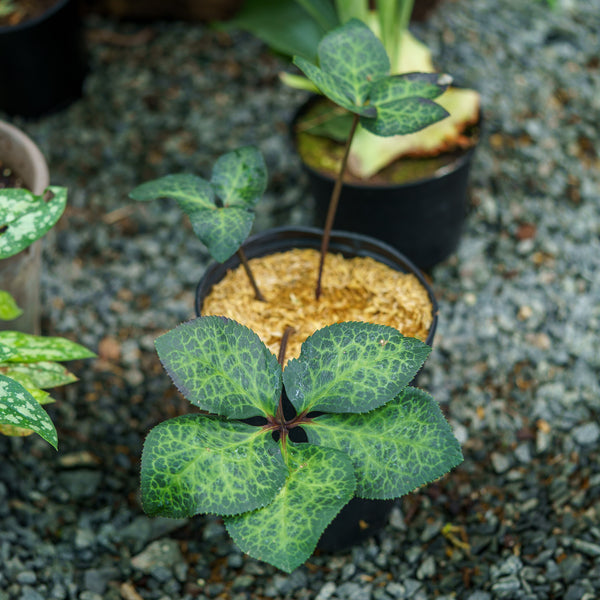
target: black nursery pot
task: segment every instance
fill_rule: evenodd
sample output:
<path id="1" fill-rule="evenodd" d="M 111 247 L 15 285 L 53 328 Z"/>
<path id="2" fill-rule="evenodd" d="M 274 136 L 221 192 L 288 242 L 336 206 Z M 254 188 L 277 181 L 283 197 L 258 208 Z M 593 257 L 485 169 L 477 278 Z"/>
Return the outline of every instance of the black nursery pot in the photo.
<path id="1" fill-rule="evenodd" d="M 61 109 L 81 96 L 83 83 L 86 72 L 86 59 L 80 17 L 76 0 L 60 0 L 42 15 L 17 25 L 0 27 L 0 110 L 12 115 L 27 117 L 37 117 Z"/>
<path id="2" fill-rule="evenodd" d="M 368 538 L 386 525 L 396 500 L 371 500 L 354 498 L 345 506 L 325 530 L 317 547 L 326 552 L 333 552 L 343 550 Z M 433 320 L 425 343 L 431 346 L 433 341 L 438 319 L 438 305 L 432 289 L 416 266 L 409 260 L 395 249 L 380 241 L 360 234 L 341 231 L 332 231 L 330 243 L 330 252 L 342 254 L 347 257 L 370 257 L 394 269 L 415 275 L 427 291 L 432 307 Z M 259 257 L 296 248 L 307 248 L 320 249 L 322 230 L 314 228 L 289 228 L 283 227 L 272 229 L 249 238 L 244 245 L 244 251 L 248 259 Z M 239 258 L 235 255 L 223 264 L 213 263 L 207 270 L 198 285 L 196 295 L 196 314 L 201 315 L 204 300 L 210 292 L 211 288 L 225 276 L 228 270 L 237 268 L 240 264 Z"/>
<path id="3" fill-rule="evenodd" d="M 402 184 L 360 183 L 344 183 L 341 194 L 334 225 L 338 229 L 357 232 L 377 238 L 393 246 L 415 263 L 421 269 L 428 270 L 445 259 L 457 249 L 467 213 L 467 189 L 469 173 L 475 150 L 474 146 L 438 169 L 432 176 Z M 318 171 L 304 163 L 315 202 L 315 224 L 322 225 L 325 220 L 334 184 L 334 177 Z M 298 120 L 315 100 L 311 99 L 298 110 L 293 122 L 293 128 Z"/>

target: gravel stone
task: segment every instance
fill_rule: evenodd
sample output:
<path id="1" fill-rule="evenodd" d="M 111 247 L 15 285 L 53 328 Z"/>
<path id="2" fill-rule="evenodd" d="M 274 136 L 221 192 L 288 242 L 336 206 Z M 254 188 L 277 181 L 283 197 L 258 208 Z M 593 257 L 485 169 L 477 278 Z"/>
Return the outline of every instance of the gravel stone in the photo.
<path id="1" fill-rule="evenodd" d="M 297 600 L 360 597 L 398 600 L 440 598 L 540 600 L 559 598 L 590 600 L 600 597 L 600 425 L 600 304 L 600 174 L 597 151 L 600 77 L 597 52 L 600 17 L 595 3 L 559 0 L 551 10 L 545 2 L 460 0 L 439 3 L 423 22 L 412 22 L 411 31 L 430 47 L 436 67 L 482 93 L 483 130 L 470 172 L 466 223 L 457 252 L 427 273 L 439 303 L 439 319 L 432 351 L 418 384 L 439 401 L 461 444 L 465 460 L 454 472 L 400 499 L 387 527 L 356 547 L 334 554 L 320 552 L 289 576 L 240 552 L 231 540 L 220 517 L 206 516 L 175 520 L 145 517 L 140 503 L 139 466 L 144 438 L 155 423 L 194 410 L 173 386 L 156 358 L 154 338 L 194 315 L 194 290 L 211 259 L 173 201 L 133 205 L 127 195 L 137 184 L 168 173 L 191 172 L 207 177 L 218 156 L 238 146 L 256 143 L 265 155 L 270 178 L 254 224 L 255 233 L 282 224 L 311 225 L 313 201 L 309 181 L 289 141 L 288 122 L 307 93 L 282 86 L 278 74 L 291 66 L 250 35 L 237 31 L 219 32 L 203 23 L 177 20 L 134 22 L 87 13 L 83 18 L 90 63 L 83 97 L 63 110 L 32 120 L 0 115 L 26 131 L 46 156 L 53 183 L 69 188 L 69 208 L 43 242 L 42 295 L 43 334 L 69 336 L 96 351 L 112 349 L 111 356 L 70 365 L 80 380 L 53 393 L 56 402 L 47 407 L 60 434 L 58 454 L 37 436 L 0 439 L 0 600 L 193 600 L 225 595 L 240 600 L 252 595 Z M 170 551 L 152 553 L 166 543 Z M 130 592 L 127 599 L 115 584 Z"/>

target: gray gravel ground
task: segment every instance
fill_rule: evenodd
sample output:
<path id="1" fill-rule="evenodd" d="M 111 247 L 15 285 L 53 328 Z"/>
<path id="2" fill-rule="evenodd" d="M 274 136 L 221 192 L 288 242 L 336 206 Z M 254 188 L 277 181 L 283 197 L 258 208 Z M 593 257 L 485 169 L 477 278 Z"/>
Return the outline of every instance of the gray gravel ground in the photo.
<path id="1" fill-rule="evenodd" d="M 472 173 L 470 216 L 459 252 L 431 273 L 442 314 L 434 350 L 420 384 L 444 404 L 465 452 L 465 463 L 444 479 L 401 500 L 384 532 L 343 554 L 319 554 L 289 576 L 239 553 L 218 520 L 200 517 L 186 522 L 146 518 L 139 505 L 138 474 L 142 437 L 157 421 L 188 410 L 161 370 L 152 346 L 155 336 L 193 315 L 193 290 L 207 263 L 207 255 L 173 204 L 131 205 L 126 195 L 136 184 L 161 174 L 190 170 L 206 175 L 218 155 L 242 144 L 257 143 L 266 155 L 271 181 L 255 227 L 309 222 L 310 200 L 298 160 L 289 147 L 285 125 L 303 94 L 286 89 L 276 79 L 281 63 L 259 43 L 244 34 L 222 35 L 198 25 L 176 23 L 118 24 L 96 18 L 86 20 L 91 66 L 84 98 L 61 113 L 22 125 L 48 155 L 53 183 L 70 187 L 70 207 L 54 233 L 45 239 L 44 312 L 46 333 L 67 335 L 99 351 L 100 359 L 74 365 L 82 380 L 58 393 L 59 402 L 49 409 L 59 429 L 59 453 L 37 438 L 0 440 L 0 600 L 113 600 L 218 598 L 373 599 L 545 599 L 590 600 L 600 597 L 600 338 L 600 131 L 600 10 L 596 1 L 562 0 L 555 12 L 523 0 L 447 0 L 418 31 L 446 71 L 482 92 L 486 130 Z"/>

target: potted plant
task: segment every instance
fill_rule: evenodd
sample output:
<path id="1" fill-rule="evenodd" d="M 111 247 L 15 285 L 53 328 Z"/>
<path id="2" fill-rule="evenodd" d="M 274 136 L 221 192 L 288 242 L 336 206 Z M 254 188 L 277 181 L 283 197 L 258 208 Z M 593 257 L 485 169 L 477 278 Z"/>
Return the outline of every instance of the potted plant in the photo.
<path id="1" fill-rule="evenodd" d="M 2 0 L 0 7 L 0 68 L 0 109 L 6 113 L 28 117 L 36 117 L 60 109 L 81 96 L 83 83 L 87 67 L 77 0 Z"/>
<path id="2" fill-rule="evenodd" d="M 449 118 L 410 135 L 380 138 L 359 125 L 350 152 L 344 188 L 344 201 L 337 216 L 336 227 L 368 234 L 383 240 L 399 249 L 422 268 L 430 268 L 454 251 L 458 243 L 466 214 L 468 173 L 477 141 L 480 122 L 480 102 L 478 92 L 451 86 L 437 101 L 451 113 Z M 380 38 L 389 57 L 391 74 L 434 71 L 430 50 L 409 33 L 408 26 L 413 6 L 413 0 L 389 0 L 349 2 L 325 0 L 307 3 L 296 0 L 247 0 L 243 8 L 226 27 L 239 27 L 255 34 L 277 51 L 290 56 L 297 55 L 309 61 L 316 60 L 319 41 L 334 28 L 352 18 L 361 19 Z M 293 138 L 307 171 L 315 200 L 315 222 L 321 223 L 328 207 L 328 200 L 343 154 L 343 145 L 353 120 L 346 110 L 318 97 L 313 97 L 297 111 L 293 126 Z M 317 92 L 321 91 L 305 79 L 289 74 L 282 74 L 285 83 Z"/>
<path id="3" fill-rule="evenodd" d="M 26 436 L 36 432 L 56 449 L 58 444 L 57 432 L 49 416 L 42 406 L 54 401 L 46 390 L 77 381 L 77 377 L 68 371 L 60 362 L 93 357 L 94 354 L 82 346 L 65 338 L 34 335 L 12 330 L 0 332 L 0 434 L 12 436 Z M 21 310 L 11 295 L 4 290 L 0 290 L 0 321 L 12 321 L 20 315 Z"/>
<path id="4" fill-rule="evenodd" d="M 3 211 L 9 211 L 10 198 L 5 197 L 5 188 L 25 188 L 38 198 L 42 197 L 49 186 L 49 175 L 46 162 L 39 148 L 23 131 L 8 123 L 0 121 L 0 194 L 4 197 L 2 201 Z M 40 334 L 40 290 L 41 242 L 34 242 L 15 254 L 7 256 L 6 250 L 0 261 L 0 286 L 11 294 L 23 310 L 21 316 L 11 324 L 12 328 L 34 334 Z M 58 207 L 64 207 L 67 192 L 62 190 L 57 199 L 60 203 Z M 4 326 L 0 322 L 0 330 Z"/>
<path id="5" fill-rule="evenodd" d="M 259 261 L 247 260 L 246 253 L 252 243 L 243 243 L 252 225 L 254 207 L 266 185 L 266 169 L 262 157 L 254 147 L 244 147 L 222 156 L 214 166 L 210 181 L 192 174 L 171 175 L 139 185 L 130 195 L 134 200 L 145 201 L 163 197 L 173 198 L 189 216 L 195 232 L 216 259 L 226 265 L 233 259 L 244 266 L 243 275 L 252 285 L 235 283 L 235 294 L 242 294 L 243 288 L 252 290 L 250 297 L 244 296 L 242 304 L 247 305 L 248 313 L 261 317 L 278 311 L 287 299 L 292 302 L 288 314 L 291 322 L 281 319 L 277 341 L 280 367 L 266 378 L 272 381 L 285 363 L 286 354 L 292 356 L 283 376 L 289 398 L 277 386 L 274 394 L 282 400 L 276 406 L 270 401 L 259 410 L 267 424 L 260 431 L 277 432 L 282 445 L 287 444 L 287 431 L 310 429 L 315 413 L 335 411 L 336 399 L 317 407 L 295 402 L 300 389 L 306 389 L 315 369 L 323 367 L 325 380 L 336 377 L 334 365 L 349 359 L 348 373 L 341 378 L 347 380 L 356 367 L 364 377 L 374 347 L 366 342 L 373 334 L 382 348 L 388 345 L 387 334 L 395 336 L 397 347 L 415 359 L 406 372 L 397 367 L 393 369 L 393 396 L 414 378 L 421 366 L 429 346 L 422 341 L 405 335 L 384 323 L 357 323 L 382 317 L 368 312 L 388 286 L 396 296 L 399 291 L 393 276 L 403 267 L 395 263 L 383 276 L 374 279 L 375 289 L 369 292 L 365 310 L 353 319 L 344 318 L 335 307 L 328 317 L 329 330 L 310 322 L 311 336 L 296 333 L 301 349 L 298 353 L 290 349 L 294 329 L 300 329 L 306 318 L 306 304 L 292 293 L 272 295 L 264 292 L 269 279 L 279 279 L 281 274 L 258 277 L 253 272 Z M 316 80 L 326 94 L 353 112 L 353 131 L 359 121 L 380 135 L 412 132 L 446 116 L 446 111 L 433 101 L 447 88 L 447 77 L 431 74 L 389 75 L 383 52 L 370 31 L 360 21 L 351 21 L 330 34 L 325 50 L 328 68 L 337 75 L 300 60 L 300 64 L 310 78 Z M 245 402 L 241 397 L 232 398 L 232 412 L 216 407 L 220 400 L 211 401 L 210 407 L 197 397 L 205 398 L 204 383 L 198 383 L 206 376 L 227 398 L 226 385 L 202 356 L 222 340 L 228 347 L 220 346 L 213 360 L 221 364 L 220 373 L 233 369 L 237 383 L 233 387 L 242 395 L 242 388 L 256 389 L 253 380 L 254 364 L 263 372 L 265 364 L 274 364 L 259 337 L 248 328 L 232 320 L 215 317 L 201 317 L 158 339 L 157 346 L 161 359 L 180 390 L 199 407 L 222 415 L 216 419 L 237 436 L 238 426 L 221 417 L 251 418 L 257 416 L 244 408 L 239 411 L 234 407 Z M 168 467 L 169 458 L 161 454 L 167 443 L 169 452 L 178 452 L 181 447 L 168 441 L 182 426 L 186 429 L 193 422 L 186 418 L 177 422 L 163 439 L 162 432 L 148 438 L 142 461 L 142 488 L 145 509 L 152 514 L 181 515 L 214 510 L 199 507 L 189 493 L 198 485 L 182 475 L 196 468 L 184 460 Z M 334 265 L 334 257 L 329 251 L 330 242 L 338 235 L 332 228 L 346 162 L 343 161 L 332 196 L 325 230 L 310 232 L 319 247 L 310 283 L 304 288 L 311 288 L 313 301 L 320 306 L 337 305 L 326 280 L 335 276 L 336 266 L 328 271 L 324 264 Z M 353 494 L 348 494 L 319 520 L 302 551 L 281 560 L 245 542 L 240 543 L 245 550 L 289 570 L 307 557 L 331 519 Z M 374 41 L 376 52 L 367 52 L 368 60 L 349 61 L 344 53 L 350 39 L 353 48 L 360 49 Z M 356 236 L 350 243 L 346 242 L 346 253 L 351 253 L 352 245 L 373 244 L 384 257 L 386 252 L 399 256 L 394 250 L 370 238 Z M 429 319 L 422 338 L 431 342 L 436 320 L 435 299 L 424 307 Z M 279 464 L 282 470 L 270 486 L 280 490 L 281 474 L 294 468 L 295 459 L 284 450 Z M 370 349 L 365 357 L 358 356 L 355 350 L 341 342 L 348 335 L 363 340 Z M 340 338 L 340 355 L 323 354 L 315 348 L 321 344 L 330 345 L 332 338 Z M 353 412 L 362 415 L 375 407 L 356 398 L 355 409 L 339 408 L 340 412 Z M 270 501 L 265 497 L 250 501 L 242 510 L 236 505 L 231 514 L 257 508 Z M 394 498 L 396 492 L 373 492 L 363 494 L 363 501 L 375 498 Z M 225 303 L 218 306 L 217 313 L 231 318 L 231 304 Z M 299 378 L 294 385 L 286 383 L 286 374 L 298 368 Z M 236 362 L 238 350 L 242 355 L 241 361 L 248 364 L 248 370 L 241 372 Z M 277 237 L 298 237 L 297 231 L 275 232 Z M 428 292 L 420 275 L 415 279 L 427 300 Z M 314 443 L 318 436 L 311 432 L 306 440 L 296 440 L 292 435 L 290 442 L 307 441 Z M 355 290 L 351 285 L 341 290 L 343 295 L 352 296 Z M 401 256 L 405 267 L 418 274 L 414 266 Z M 285 261 L 288 252 L 275 255 L 275 262 Z M 356 518 L 351 527 L 353 535 L 361 527 Z M 399 311 L 405 298 L 401 298 L 391 309 Z M 245 341 L 242 347 L 236 348 L 235 338 Z M 457 458 L 451 445 L 443 448 Z M 277 452 L 272 445 L 266 452 L 270 456 Z M 189 451 L 192 463 L 196 452 L 196 448 Z M 236 483 L 221 481 L 228 489 Z M 351 134 L 345 144 L 348 150 L 352 140 Z M 354 398 L 355 388 L 351 387 L 348 395 Z M 187 351 L 200 359 L 193 361 Z M 256 332 L 264 339 L 265 330 Z M 261 390 L 256 397 L 266 398 Z M 343 326 L 330 324 L 345 321 Z M 369 529 L 362 534 L 367 535 L 374 530 Z M 241 540 L 247 535 L 238 532 Z M 196 440 L 205 439 L 202 433 Z M 299 536 L 304 539 L 306 529 Z"/>
<path id="6" fill-rule="evenodd" d="M 183 324 L 156 339 L 156 349 L 166 370 L 187 399 L 204 412 L 171 418 L 152 429 L 144 442 L 141 470 L 142 503 L 147 514 L 179 518 L 207 512 L 223 516 L 228 532 L 244 552 L 290 573 L 309 558 L 326 526 L 353 497 L 387 499 L 396 498 L 443 475 L 462 461 L 460 447 L 437 404 L 426 392 L 407 385 L 431 349 L 419 340 L 404 337 L 394 328 L 366 323 L 339 323 L 317 331 L 303 343 L 299 358 L 290 360 L 284 370 L 285 339 L 277 360 L 252 330 L 225 318 L 208 315 Z M 296 442 L 293 434 L 301 429 L 308 441 Z M 284 393 L 294 410 L 286 411 Z"/>

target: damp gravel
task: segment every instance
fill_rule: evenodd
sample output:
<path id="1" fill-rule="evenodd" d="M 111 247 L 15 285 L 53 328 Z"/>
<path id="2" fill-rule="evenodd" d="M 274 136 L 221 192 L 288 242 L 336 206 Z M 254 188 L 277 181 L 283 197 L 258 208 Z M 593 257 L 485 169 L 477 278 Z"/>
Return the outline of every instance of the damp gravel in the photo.
<path id="1" fill-rule="evenodd" d="M 69 207 L 56 229 L 44 240 L 44 332 L 76 339 L 97 351 L 100 358 L 72 365 L 81 380 L 56 393 L 57 403 L 48 408 L 59 431 L 58 453 L 36 437 L 0 440 L 0 600 L 127 600 L 288 598 L 325 600 L 536 599 L 592 600 L 600 597 L 600 336 L 600 113 L 599 10 L 586 0 L 558 0 L 553 11 L 542 2 L 458 0 L 444 2 L 416 32 L 431 46 L 440 68 L 482 93 L 485 130 L 471 174 L 469 218 L 459 250 L 430 274 L 440 303 L 440 321 L 433 352 L 420 383 L 442 403 L 465 451 L 465 462 L 445 478 L 398 501 L 385 530 L 346 552 L 316 555 L 289 576 L 244 555 L 231 543 L 220 520 L 204 516 L 188 520 L 148 519 L 140 509 L 138 472 L 143 436 L 157 421 L 189 410 L 164 375 L 153 349 L 154 338 L 193 315 L 194 291 L 209 259 L 176 207 L 168 201 L 134 205 L 126 195 L 138 183 L 170 172 L 193 171 L 206 176 L 217 156 L 242 144 L 257 144 L 266 156 L 271 180 L 254 229 L 310 222 L 311 201 L 306 179 L 288 141 L 287 124 L 305 94 L 285 88 L 277 78 L 284 64 L 256 40 L 242 33 L 223 34 L 202 25 L 176 22 L 118 23 L 96 17 L 85 19 L 90 65 L 84 98 L 60 113 L 30 122 L 13 119 L 39 144 L 49 160 L 53 184 L 69 186 Z"/>

